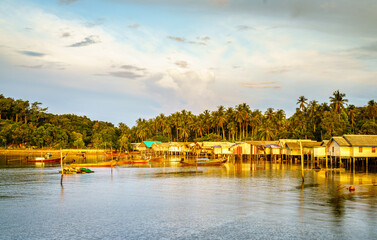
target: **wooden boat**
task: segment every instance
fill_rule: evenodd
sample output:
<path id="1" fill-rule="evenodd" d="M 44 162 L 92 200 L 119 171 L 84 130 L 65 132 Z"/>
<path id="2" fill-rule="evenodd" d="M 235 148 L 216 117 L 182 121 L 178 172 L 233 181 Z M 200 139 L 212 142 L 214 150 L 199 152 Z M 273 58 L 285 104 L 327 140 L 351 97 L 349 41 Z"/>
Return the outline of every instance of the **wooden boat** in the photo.
<path id="1" fill-rule="evenodd" d="M 80 167 L 72 168 L 74 167 L 70 167 L 63 169 L 63 174 L 82 174 L 89 173 L 93 173 L 95 172 L 91 170 L 88 168 Z M 61 173 L 61 171 L 58 172 Z"/>
<path id="2" fill-rule="evenodd" d="M 224 161 L 223 159 L 209 160 L 207 161 L 203 159 L 204 160 L 199 159 L 192 163 L 184 162 L 184 160 L 183 158 L 180 162 L 180 165 L 183 166 L 220 166 L 226 163 L 227 162 L 226 158 Z"/>
<path id="3" fill-rule="evenodd" d="M 129 159 L 131 160 L 122 161 L 118 161 L 117 160 L 116 165 L 125 165 L 140 164 L 148 164 L 149 162 L 149 160 L 139 159 L 134 159 L 136 160 Z"/>
<path id="4" fill-rule="evenodd" d="M 52 154 L 47 154 L 43 157 L 36 157 L 33 159 L 29 159 L 27 156 L 26 161 L 26 162 L 31 163 L 60 163 L 61 159 L 62 158 L 52 158 Z M 64 160 L 66 156 L 66 154 L 62 159 Z"/>
<path id="5" fill-rule="evenodd" d="M 164 158 L 162 157 L 153 157 L 155 158 L 151 158 L 150 157 L 149 162 L 163 162 Z"/>
<path id="6" fill-rule="evenodd" d="M 122 153 L 116 152 L 112 151 L 114 152 L 108 152 L 106 153 L 106 157 L 124 157 L 130 155 L 127 153 Z"/>
<path id="7" fill-rule="evenodd" d="M 87 167 L 96 168 L 113 167 L 118 164 L 117 163 L 116 161 L 108 161 L 106 162 L 89 163 L 77 164 L 71 164 L 70 167 L 74 168 L 78 167 L 82 167 L 87 168 Z"/>

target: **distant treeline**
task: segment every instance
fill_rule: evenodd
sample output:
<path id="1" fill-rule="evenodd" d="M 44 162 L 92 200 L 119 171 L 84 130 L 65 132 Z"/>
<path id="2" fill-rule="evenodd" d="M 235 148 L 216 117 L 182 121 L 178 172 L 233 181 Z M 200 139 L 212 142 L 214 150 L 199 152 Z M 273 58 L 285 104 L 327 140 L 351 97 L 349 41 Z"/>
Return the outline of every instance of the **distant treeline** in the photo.
<path id="1" fill-rule="evenodd" d="M 105 148 L 128 149 L 131 142 L 139 142 L 145 140 L 158 140 L 163 142 L 174 141 L 180 142 L 189 141 L 228 141 L 294 139 L 306 139 L 321 140 L 345 134 L 377 134 L 377 125 L 375 121 L 377 114 L 377 103 L 371 99 L 366 106 L 358 107 L 347 103 L 346 95 L 338 90 L 331 95 L 328 103 L 319 103 L 314 100 L 310 101 L 302 95 L 297 99 L 297 111 L 287 119 L 284 110 L 269 108 L 263 113 L 259 110 L 253 110 L 245 103 L 232 107 L 226 108 L 220 105 L 216 111 L 207 110 L 196 116 L 189 111 L 183 110 L 167 116 L 161 114 L 152 119 L 137 119 L 135 127 L 129 128 L 124 122 L 115 127 L 112 123 L 100 121 L 93 121 L 85 116 L 79 116 L 72 114 L 57 115 L 46 112 L 48 108 L 43 108 L 39 102 L 32 103 L 18 99 L 7 98 L 0 94 L 0 147 L 15 147 L 84 148 Z"/>

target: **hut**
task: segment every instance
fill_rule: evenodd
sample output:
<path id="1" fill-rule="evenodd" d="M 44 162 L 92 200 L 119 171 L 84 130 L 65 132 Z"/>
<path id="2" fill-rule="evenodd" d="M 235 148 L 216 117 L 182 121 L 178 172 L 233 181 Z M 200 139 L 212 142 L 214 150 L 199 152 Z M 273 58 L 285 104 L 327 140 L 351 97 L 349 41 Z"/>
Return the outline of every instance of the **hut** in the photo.
<path id="1" fill-rule="evenodd" d="M 334 160 L 336 166 L 338 162 L 340 167 L 342 165 L 342 160 L 346 160 L 346 162 L 351 168 L 351 160 L 353 163 L 353 169 L 355 166 L 355 162 L 357 161 L 368 166 L 368 160 L 372 159 L 376 160 L 377 156 L 377 150 L 376 152 L 377 144 L 377 135 L 344 135 L 342 136 L 334 137 L 330 139 L 326 146 L 330 157 L 330 163 L 332 164 Z"/>
<path id="2" fill-rule="evenodd" d="M 148 152 L 152 151 L 152 145 L 155 143 L 162 143 L 159 141 L 144 141 L 138 146 L 138 150 L 144 152 Z"/>
<path id="3" fill-rule="evenodd" d="M 219 144 L 212 147 L 213 149 L 213 153 L 216 155 L 227 155 L 232 154 L 232 152 L 230 148 L 233 144 L 234 143 L 225 142 L 223 142 Z"/>
<path id="4" fill-rule="evenodd" d="M 175 142 L 171 142 L 169 145 L 168 152 L 169 150 L 169 154 L 174 155 L 179 155 L 181 153 L 182 149 L 182 144 Z"/>
<path id="5" fill-rule="evenodd" d="M 169 150 L 169 143 L 160 143 L 156 142 L 152 144 L 151 147 L 153 151 L 156 155 L 163 155 L 167 154 L 167 153 Z"/>
<path id="6" fill-rule="evenodd" d="M 315 160 L 319 160 L 325 158 L 327 154 L 326 147 L 327 144 L 329 140 L 323 140 L 319 146 L 314 146 L 313 149 L 313 155 Z"/>

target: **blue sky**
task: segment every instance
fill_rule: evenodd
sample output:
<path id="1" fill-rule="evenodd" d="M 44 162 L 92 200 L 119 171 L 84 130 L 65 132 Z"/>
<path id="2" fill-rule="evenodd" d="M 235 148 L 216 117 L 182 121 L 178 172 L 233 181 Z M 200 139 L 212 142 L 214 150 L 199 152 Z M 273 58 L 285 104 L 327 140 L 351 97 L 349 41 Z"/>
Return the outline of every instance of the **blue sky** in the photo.
<path id="1" fill-rule="evenodd" d="M 110 121 L 116 124 L 123 122 L 132 126 L 137 118 L 150 118 L 162 113 L 167 114 L 185 109 L 197 114 L 206 109 L 216 110 L 219 105 L 230 107 L 245 102 L 253 109 L 264 110 L 269 107 L 284 109 L 289 116 L 295 111 L 297 98 L 302 95 L 323 102 L 337 89 L 346 94 L 350 103 L 361 106 L 377 96 L 377 0 L 304 1 L 300 0 L 200 0 L 137 0 L 62 0 L 50 1 L 2 0 L 0 5 L 0 93 L 10 97 L 41 102 L 55 114 L 71 113 L 87 116 L 94 120 Z"/>

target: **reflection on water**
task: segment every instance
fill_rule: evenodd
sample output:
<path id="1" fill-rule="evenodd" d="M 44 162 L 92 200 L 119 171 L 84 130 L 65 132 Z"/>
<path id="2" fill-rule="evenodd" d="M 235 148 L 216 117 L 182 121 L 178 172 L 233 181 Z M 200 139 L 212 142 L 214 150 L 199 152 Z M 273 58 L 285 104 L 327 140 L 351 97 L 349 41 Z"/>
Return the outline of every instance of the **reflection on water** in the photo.
<path id="1" fill-rule="evenodd" d="M 375 227 L 377 223 L 377 198 L 376 173 L 354 173 L 345 171 L 321 169 L 317 172 L 309 169 L 305 169 L 305 183 L 301 181 L 301 166 L 260 161 L 251 163 L 237 164 L 227 164 L 221 167 L 180 167 L 177 161 L 166 162 L 111 168 L 97 168 L 93 174 L 65 175 L 61 184 L 60 165 L 46 165 L 40 168 L 32 165 L 8 166 L 0 167 L 0 227 L 1 239 L 107 239 L 111 238 L 124 239 L 290 239 L 377 239 L 377 231 Z M 354 185 L 357 191 L 351 193 L 348 189 L 350 185 Z"/>

